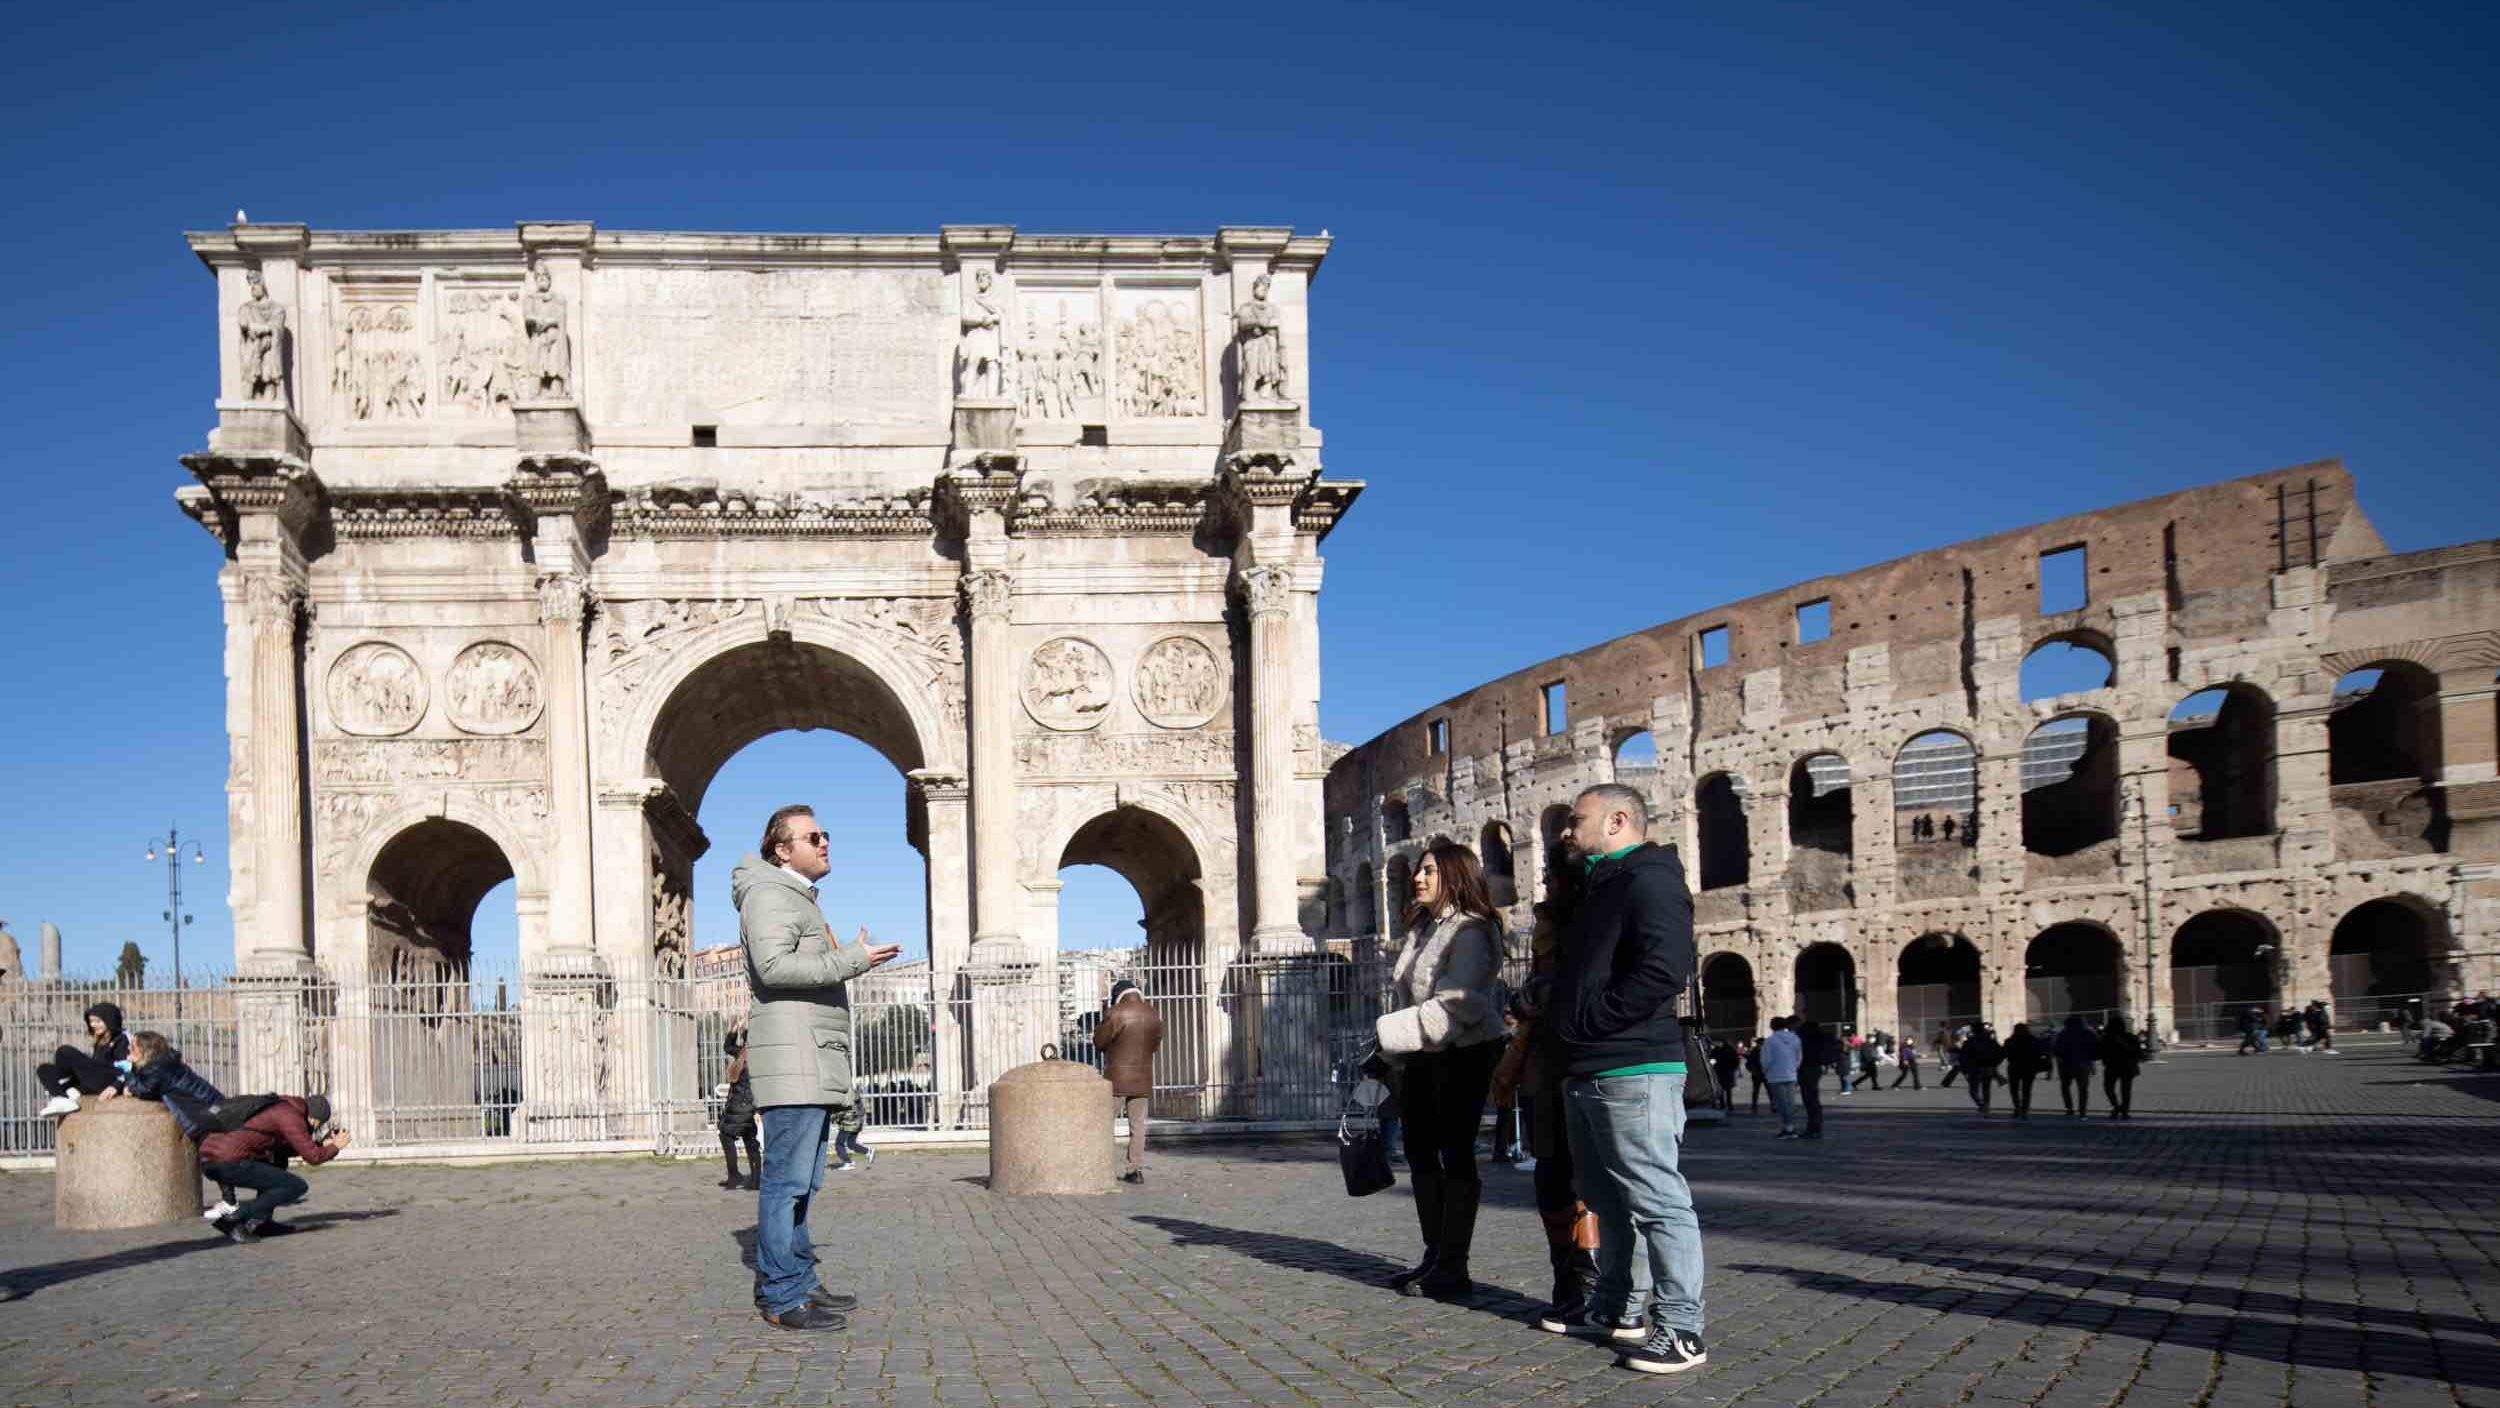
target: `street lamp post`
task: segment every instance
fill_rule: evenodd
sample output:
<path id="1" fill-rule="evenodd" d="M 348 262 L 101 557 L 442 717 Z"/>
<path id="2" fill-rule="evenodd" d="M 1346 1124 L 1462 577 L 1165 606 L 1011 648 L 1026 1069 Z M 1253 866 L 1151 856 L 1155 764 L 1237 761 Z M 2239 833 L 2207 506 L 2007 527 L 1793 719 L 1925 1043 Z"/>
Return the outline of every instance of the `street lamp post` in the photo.
<path id="1" fill-rule="evenodd" d="M 174 1008 L 178 1028 L 183 1016 L 183 982 L 181 958 L 181 938 L 183 929 L 192 922 L 192 916 L 183 909 L 179 829 L 170 827 L 163 853 L 168 872 L 168 901 L 163 916 L 169 925 L 172 940 L 175 985 Z M 152 838 L 147 845 L 145 858 L 149 863 L 158 860 L 158 851 Z M 191 860 L 194 865 L 204 864 L 204 853 L 195 840 Z"/>

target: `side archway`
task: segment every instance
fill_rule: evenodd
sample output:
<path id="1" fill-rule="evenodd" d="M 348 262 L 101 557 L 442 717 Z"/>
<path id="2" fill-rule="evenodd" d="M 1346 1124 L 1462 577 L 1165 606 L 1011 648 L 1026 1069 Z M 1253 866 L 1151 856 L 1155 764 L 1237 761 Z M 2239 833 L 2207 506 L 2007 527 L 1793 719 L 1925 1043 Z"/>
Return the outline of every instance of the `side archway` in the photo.
<path id="1" fill-rule="evenodd" d="M 2252 911 L 2219 908 L 2196 915 L 2178 929 L 2169 944 L 2172 1026 L 2183 1040 L 2215 1041 L 2230 1038 L 2238 1029 L 2241 1014 L 2251 1005 L 2270 1008 L 2276 1003 L 2276 975 L 2281 963 L 2280 939 L 2273 925 Z"/>
<path id="2" fill-rule="evenodd" d="M 1704 1029 L 1711 1038 L 1730 1042 L 1754 1039 L 1762 1030 L 1758 996 L 1752 964 L 1741 954 L 1723 951 L 1710 955 L 1701 965 L 1700 973 L 1704 1004 Z"/>
<path id="3" fill-rule="evenodd" d="M 1957 933 L 1931 932 L 1914 939 L 1900 951 L 1897 968 L 1897 1009 L 1900 1030 L 1924 1040 L 1935 1030 L 1979 1020 L 1983 1014 L 1982 971 L 1980 953 L 1967 937 Z"/>
<path id="4" fill-rule="evenodd" d="M 2065 922 L 2043 931 L 2028 944 L 2025 954 L 2026 1018 L 2037 1032 L 2044 1021 L 2054 1023 L 2071 1014 L 2081 1014 L 2094 1023 L 2123 1006 L 2125 967 L 2122 947 L 2110 930 L 2089 922 Z"/>

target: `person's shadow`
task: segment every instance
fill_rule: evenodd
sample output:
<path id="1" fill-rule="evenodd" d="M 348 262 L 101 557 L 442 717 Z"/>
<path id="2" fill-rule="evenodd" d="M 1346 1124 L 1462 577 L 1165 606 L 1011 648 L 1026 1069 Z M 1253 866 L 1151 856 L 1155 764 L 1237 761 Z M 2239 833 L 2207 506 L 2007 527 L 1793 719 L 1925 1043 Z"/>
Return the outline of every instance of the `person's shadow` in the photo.
<path id="1" fill-rule="evenodd" d="M 229 1247 L 228 1240 L 204 1228 L 200 1235 L 92 1257 L 0 1270 L 0 1301 L 21 1299 L 35 1292 L 92 1275 L 152 1265 L 201 1251 Z M 397 1209 L 388 1208 L 363 1211 L 324 1211 L 286 1220 L 285 1225 L 294 1235 L 316 1232 L 331 1224 L 362 1221 L 397 1215 Z"/>
<path id="2" fill-rule="evenodd" d="M 1404 1263 L 1313 1238 L 1220 1226 L 1168 1216 L 1137 1215 L 1131 1219 L 1169 1234 L 1178 1247 L 1213 1246 L 1245 1254 L 1274 1266 L 1296 1271 L 1329 1274 L 1386 1291 L 1386 1280 L 1409 1267 Z M 1512 1319 L 1535 1312 L 1542 1305 L 1506 1288 L 1479 1281 L 1473 1294 L 1452 1303 Z"/>

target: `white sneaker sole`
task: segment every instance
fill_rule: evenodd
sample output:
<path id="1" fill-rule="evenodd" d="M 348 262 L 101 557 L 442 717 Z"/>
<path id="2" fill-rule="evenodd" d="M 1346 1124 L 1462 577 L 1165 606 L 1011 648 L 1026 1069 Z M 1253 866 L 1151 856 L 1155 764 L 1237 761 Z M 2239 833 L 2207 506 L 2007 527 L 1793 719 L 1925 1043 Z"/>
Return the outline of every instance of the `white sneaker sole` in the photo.
<path id="1" fill-rule="evenodd" d="M 1618 1359 L 1618 1366 L 1647 1374 L 1670 1374 L 1682 1372 L 1706 1364 L 1708 1356 L 1704 1353 L 1687 1360 L 1673 1363 L 1658 1361 L 1641 1361 L 1627 1355 Z"/>

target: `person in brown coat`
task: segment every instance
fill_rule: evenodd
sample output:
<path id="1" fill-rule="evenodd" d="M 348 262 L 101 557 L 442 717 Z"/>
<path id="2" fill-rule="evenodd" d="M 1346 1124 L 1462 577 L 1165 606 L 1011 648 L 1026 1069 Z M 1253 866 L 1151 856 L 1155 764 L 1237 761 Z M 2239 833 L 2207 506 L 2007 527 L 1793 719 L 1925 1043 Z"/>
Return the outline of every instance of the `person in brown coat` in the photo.
<path id="1" fill-rule="evenodd" d="M 1143 1184 L 1149 1103 L 1153 1088 L 1153 1059 L 1163 1037 L 1164 1022 L 1135 983 L 1123 978 L 1114 983 L 1106 1012 L 1092 1039 L 1105 1058 L 1105 1072 L 1113 1087 L 1115 1119 L 1124 1113 L 1130 1125 L 1123 1182 Z"/>

